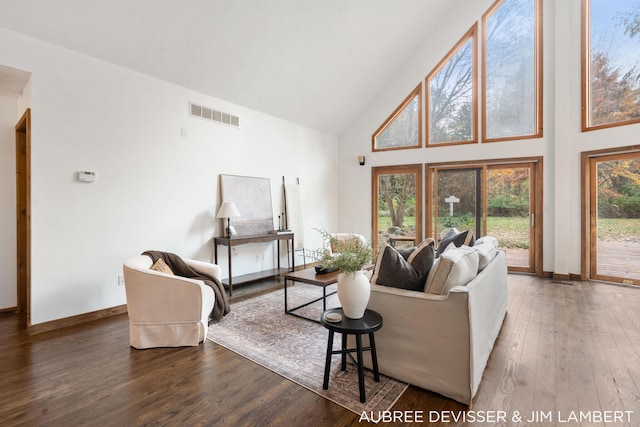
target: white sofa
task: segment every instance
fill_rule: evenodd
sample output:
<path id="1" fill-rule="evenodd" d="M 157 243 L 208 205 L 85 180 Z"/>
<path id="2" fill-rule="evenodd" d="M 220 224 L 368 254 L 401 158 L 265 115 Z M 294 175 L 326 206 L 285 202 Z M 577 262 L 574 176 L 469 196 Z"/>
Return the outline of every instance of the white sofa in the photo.
<path id="1" fill-rule="evenodd" d="M 447 295 L 439 295 L 372 284 L 368 308 L 376 311 L 383 316 L 383 326 L 375 335 L 379 371 L 384 374 L 451 398 L 465 404 L 470 404 L 478 389 L 484 370 L 505 317 L 508 302 L 506 257 L 504 252 L 499 251 L 489 264 L 465 285 L 452 288 Z M 365 366 L 371 367 L 370 355 L 365 353 Z"/>
<path id="2" fill-rule="evenodd" d="M 148 255 L 138 255 L 125 261 L 123 268 L 130 328 L 130 346 L 139 349 L 157 347 L 196 346 L 206 338 L 208 327 L 208 317 L 214 306 L 215 300 L 214 291 L 201 280 L 195 280 L 151 270 L 152 260 Z M 190 259 L 183 259 L 185 263 L 198 272 L 217 278 L 221 277 L 220 266 Z"/>

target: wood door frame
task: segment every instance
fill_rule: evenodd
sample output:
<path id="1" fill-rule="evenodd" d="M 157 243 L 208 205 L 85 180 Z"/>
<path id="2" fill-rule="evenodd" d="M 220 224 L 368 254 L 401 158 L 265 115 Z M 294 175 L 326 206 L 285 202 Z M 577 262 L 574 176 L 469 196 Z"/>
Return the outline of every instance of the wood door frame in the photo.
<path id="1" fill-rule="evenodd" d="M 28 108 L 15 126 L 16 170 L 16 238 L 17 264 L 17 312 L 25 314 L 27 330 L 31 324 L 31 205 L 31 110 Z"/>
<path id="2" fill-rule="evenodd" d="M 418 245 L 422 240 L 422 216 L 423 196 L 422 191 L 423 173 L 422 164 L 413 164 L 411 165 L 387 166 L 372 167 L 371 178 L 372 176 L 372 196 L 371 200 L 372 204 L 371 208 L 372 232 L 372 245 L 376 256 L 380 243 L 378 240 L 378 196 L 379 192 L 378 179 L 379 175 L 402 174 L 416 174 L 416 213 L 415 244 Z"/>
<path id="3" fill-rule="evenodd" d="M 544 277 L 543 263 L 543 157 L 527 157 L 523 158 L 492 159 L 473 161 L 465 161 L 425 164 L 425 174 L 427 194 L 425 202 L 426 206 L 425 216 L 426 220 L 426 237 L 434 237 L 435 231 L 429 219 L 433 217 L 432 190 L 433 185 L 431 173 L 434 169 L 460 169 L 483 168 L 485 174 L 488 167 L 508 167 L 513 165 L 520 166 L 527 164 L 531 166 L 532 176 L 530 180 L 530 202 L 534 206 L 529 208 L 534 217 L 534 226 L 530 236 L 530 255 L 533 259 L 530 263 L 531 272 L 539 277 Z M 483 202 L 486 207 L 487 191 L 484 187 L 482 191 Z M 486 233 L 486 217 L 482 217 L 482 229 Z M 522 268 L 509 267 L 509 271 L 522 272 Z"/>
<path id="4" fill-rule="evenodd" d="M 596 275 L 597 264 L 595 262 L 595 257 L 597 253 L 597 240 L 595 236 L 597 217 L 595 214 L 596 194 L 597 184 L 593 166 L 597 159 L 605 159 L 614 160 L 617 158 L 625 158 L 630 154 L 640 153 L 640 145 L 621 147 L 583 152 L 581 154 L 581 228 L 582 232 L 581 245 L 581 267 L 580 280 L 587 280 L 591 279 L 618 282 L 622 282 L 616 278 Z"/>

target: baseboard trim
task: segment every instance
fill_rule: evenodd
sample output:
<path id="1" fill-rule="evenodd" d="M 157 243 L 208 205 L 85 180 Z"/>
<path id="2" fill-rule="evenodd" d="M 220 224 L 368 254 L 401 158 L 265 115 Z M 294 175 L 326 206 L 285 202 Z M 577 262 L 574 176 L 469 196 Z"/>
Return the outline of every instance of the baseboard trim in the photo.
<path id="1" fill-rule="evenodd" d="M 127 308 L 126 304 L 105 309 L 64 318 L 33 325 L 28 325 L 27 329 L 29 335 L 34 335 L 52 331 L 92 321 L 98 320 L 112 316 L 127 313 Z"/>
<path id="2" fill-rule="evenodd" d="M 6 308 L 0 309 L 0 315 L 7 314 L 14 314 L 18 312 L 18 311 L 17 307 L 10 307 Z"/>

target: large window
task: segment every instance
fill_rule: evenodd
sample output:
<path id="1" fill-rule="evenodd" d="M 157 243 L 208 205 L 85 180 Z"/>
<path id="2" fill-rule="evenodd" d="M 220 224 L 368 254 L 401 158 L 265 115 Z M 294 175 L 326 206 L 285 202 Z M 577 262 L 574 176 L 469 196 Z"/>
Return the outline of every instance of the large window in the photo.
<path id="1" fill-rule="evenodd" d="M 372 210 L 373 246 L 377 247 L 387 243 L 395 247 L 413 246 L 417 245 L 422 236 L 422 165 L 416 165 L 377 167 L 372 168 Z"/>
<path id="2" fill-rule="evenodd" d="M 632 123 L 640 122 L 640 0 L 583 0 L 583 48 L 582 71 L 583 76 L 582 111 L 582 131 Z"/>
<path id="3" fill-rule="evenodd" d="M 428 130 L 427 146 L 434 145 L 468 143 L 477 142 L 477 111 L 476 107 L 477 91 L 476 85 L 477 41 L 477 23 L 463 37 L 441 62 L 427 77 L 427 94 L 428 112 L 427 116 Z"/>
<path id="4" fill-rule="evenodd" d="M 538 137 L 542 136 L 542 129 L 541 40 L 541 0 L 498 0 L 483 17 L 484 40 L 483 83 L 483 141 L 492 141 Z"/>
<path id="5" fill-rule="evenodd" d="M 409 148 L 416 148 L 421 146 L 421 124 L 422 120 L 421 105 L 421 84 L 412 91 L 412 92 L 373 135 L 372 139 L 373 151 L 378 151 Z"/>

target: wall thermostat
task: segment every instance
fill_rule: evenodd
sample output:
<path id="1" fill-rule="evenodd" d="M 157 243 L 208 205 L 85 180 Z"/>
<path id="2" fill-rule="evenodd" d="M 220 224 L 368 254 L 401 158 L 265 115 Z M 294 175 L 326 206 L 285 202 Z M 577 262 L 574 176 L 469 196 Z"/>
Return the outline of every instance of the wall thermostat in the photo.
<path id="1" fill-rule="evenodd" d="M 79 171 L 78 174 L 78 180 L 82 182 L 94 182 L 96 179 L 96 174 L 95 172 L 87 171 Z"/>

